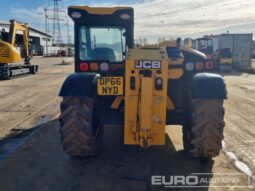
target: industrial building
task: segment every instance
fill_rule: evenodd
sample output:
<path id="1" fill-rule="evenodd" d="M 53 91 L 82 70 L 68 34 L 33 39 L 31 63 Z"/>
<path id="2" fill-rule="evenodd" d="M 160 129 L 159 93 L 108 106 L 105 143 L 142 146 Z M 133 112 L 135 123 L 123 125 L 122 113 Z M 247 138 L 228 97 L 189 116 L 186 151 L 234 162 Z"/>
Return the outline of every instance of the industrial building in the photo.
<path id="1" fill-rule="evenodd" d="M 29 43 L 30 41 L 29 51 L 30 51 L 32 55 L 39 56 L 45 55 L 47 51 L 47 47 L 51 47 L 52 45 L 52 36 L 41 31 L 30 26 L 29 27 Z M 7 41 L 9 32 L 10 22 L 0 21 L 0 28 L 1 36 L 2 40 Z M 23 39 L 22 32 L 18 32 L 16 39 L 16 44 L 22 47 L 23 43 Z"/>
<path id="2" fill-rule="evenodd" d="M 255 41 L 253 41 L 252 46 L 252 56 L 254 60 L 255 58 Z"/>

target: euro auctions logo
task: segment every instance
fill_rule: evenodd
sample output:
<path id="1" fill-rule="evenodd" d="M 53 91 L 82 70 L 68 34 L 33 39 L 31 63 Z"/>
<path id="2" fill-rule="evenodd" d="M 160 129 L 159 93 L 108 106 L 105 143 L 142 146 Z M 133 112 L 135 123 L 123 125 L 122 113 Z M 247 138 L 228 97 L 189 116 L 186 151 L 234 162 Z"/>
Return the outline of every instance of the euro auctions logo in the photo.
<path id="1" fill-rule="evenodd" d="M 194 176 L 190 175 L 190 176 L 156 176 L 152 176 L 152 177 L 151 181 L 152 185 L 160 185 L 166 187 L 176 187 L 197 186 L 199 184 L 199 180 L 198 176 Z"/>
<path id="2" fill-rule="evenodd" d="M 254 188 L 254 184 L 252 187 L 251 177 L 241 173 L 192 173 L 189 175 L 171 175 L 169 176 L 155 175 L 151 177 L 151 185 L 154 186 L 159 186 L 167 188 L 185 188 L 183 187 L 190 188 L 208 188 L 206 187 L 215 188 L 234 188 L 232 187 L 239 188 Z"/>

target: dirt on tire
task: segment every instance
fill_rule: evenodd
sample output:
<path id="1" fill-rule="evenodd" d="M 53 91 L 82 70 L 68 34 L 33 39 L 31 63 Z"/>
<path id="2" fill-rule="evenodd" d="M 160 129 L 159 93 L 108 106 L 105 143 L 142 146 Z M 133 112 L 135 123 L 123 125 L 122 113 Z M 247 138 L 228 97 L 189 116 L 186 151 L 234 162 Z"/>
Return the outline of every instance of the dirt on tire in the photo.
<path id="1" fill-rule="evenodd" d="M 61 136 L 61 140 L 63 147 L 64 152 L 71 156 L 80 157 L 94 156 L 98 153 L 101 136 L 100 135 L 100 129 L 93 126 L 93 98 L 87 97 L 64 97 L 61 106 L 61 114 L 59 118 L 60 124 L 60 129 L 59 131 Z"/>
<path id="2" fill-rule="evenodd" d="M 224 115 L 223 100 L 206 100 L 196 99 L 192 100 L 191 107 L 191 114 L 192 114 L 190 123 L 190 127 L 183 129 L 183 137 L 184 147 L 190 156 L 210 158 L 214 157 L 219 155 L 220 151 L 222 148 L 222 141 L 224 137 L 223 133 L 224 125 Z"/>

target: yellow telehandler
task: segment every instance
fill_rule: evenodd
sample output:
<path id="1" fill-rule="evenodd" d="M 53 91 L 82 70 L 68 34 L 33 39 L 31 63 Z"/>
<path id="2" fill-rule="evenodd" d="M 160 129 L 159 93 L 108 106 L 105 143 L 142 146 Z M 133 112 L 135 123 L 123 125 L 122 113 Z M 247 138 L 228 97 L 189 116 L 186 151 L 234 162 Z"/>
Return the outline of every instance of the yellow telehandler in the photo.
<path id="1" fill-rule="evenodd" d="M 38 71 L 38 67 L 37 65 L 33 65 L 30 63 L 29 50 L 29 28 L 27 24 L 21 24 L 14 20 L 10 20 L 10 27 L 9 32 L 8 41 L 6 42 L 1 39 L 0 40 L 0 80 L 4 80 L 16 76 L 29 73 L 34 74 Z M 23 32 L 24 54 L 24 64 L 17 64 L 18 61 L 19 63 L 22 59 L 21 52 L 15 47 L 16 35 L 17 31 L 21 31 Z"/>
<path id="2" fill-rule="evenodd" d="M 61 104 L 60 127 L 60 133 L 64 151 L 71 156 L 92 156 L 98 153 L 102 144 L 104 124 L 121 124 L 124 128 L 124 145 L 139 145 L 145 148 L 155 145 L 165 145 L 165 131 L 166 125 L 181 125 L 183 129 L 183 141 L 184 149 L 188 155 L 197 157 L 208 158 L 217 156 L 221 149 L 221 141 L 223 140 L 224 114 L 223 102 L 227 97 L 226 87 L 223 79 L 220 75 L 204 73 L 206 57 L 203 53 L 182 45 L 180 37 L 174 41 L 165 41 L 156 46 L 150 46 L 138 47 L 134 46 L 134 12 L 132 7 L 105 7 L 72 6 L 68 8 L 68 13 L 74 22 L 75 44 L 75 72 L 66 79 L 59 94 L 63 99 Z"/>

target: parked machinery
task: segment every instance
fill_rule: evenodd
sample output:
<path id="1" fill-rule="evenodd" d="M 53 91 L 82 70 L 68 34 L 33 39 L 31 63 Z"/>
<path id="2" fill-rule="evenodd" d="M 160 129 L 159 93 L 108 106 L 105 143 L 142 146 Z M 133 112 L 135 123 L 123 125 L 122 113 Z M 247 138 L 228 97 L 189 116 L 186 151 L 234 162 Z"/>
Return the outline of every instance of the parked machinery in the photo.
<path id="1" fill-rule="evenodd" d="M 38 66 L 36 65 L 32 65 L 30 62 L 29 50 L 28 39 L 28 35 L 29 29 L 27 24 L 21 24 L 15 21 L 16 20 L 11 20 L 9 34 L 7 43 L 6 41 L 0 40 L 0 79 L 9 79 L 9 78 L 23 74 L 29 74 L 27 73 L 35 74 L 38 70 Z M 23 33 L 24 52 L 21 52 L 21 49 L 15 45 L 16 35 L 17 31 L 22 31 Z M 16 63 L 22 61 L 22 56 L 20 55 L 24 55 L 24 64 L 18 64 Z"/>
<path id="2" fill-rule="evenodd" d="M 194 48 L 203 53 L 206 55 L 206 61 L 205 66 L 206 70 L 212 70 L 216 69 L 214 54 L 213 49 L 212 39 L 209 37 L 202 37 L 204 38 L 199 38 L 195 40 Z"/>
<path id="3" fill-rule="evenodd" d="M 119 124 L 124 125 L 124 144 L 131 145 L 139 145 L 145 148 L 155 145 L 165 145 L 165 125 L 183 125 L 183 141 L 185 152 L 192 156 L 210 158 L 218 155 L 221 149 L 221 142 L 223 138 L 224 116 L 223 102 L 226 97 L 226 89 L 224 81 L 220 75 L 203 73 L 206 56 L 202 53 L 191 48 L 180 45 L 181 40 L 162 42 L 158 47 L 134 47 L 134 15 L 132 7 L 123 7 L 99 8 L 84 6 L 73 6 L 68 8 L 68 14 L 74 20 L 75 38 L 75 72 L 66 79 L 59 94 L 63 99 L 61 105 L 60 126 L 60 133 L 64 151 L 71 156 L 92 156 L 98 153 L 102 144 L 104 124 Z"/>
<path id="4" fill-rule="evenodd" d="M 216 60 L 218 67 L 219 71 L 222 72 L 231 72 L 232 70 L 233 61 L 231 49 L 229 48 L 222 48 L 218 50 L 217 51 L 216 56 Z"/>

